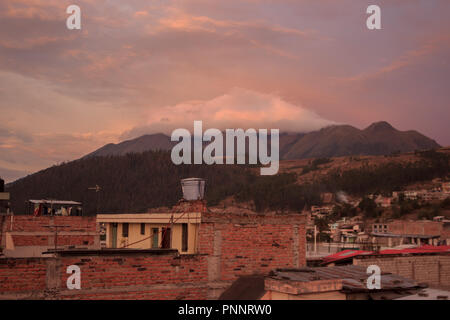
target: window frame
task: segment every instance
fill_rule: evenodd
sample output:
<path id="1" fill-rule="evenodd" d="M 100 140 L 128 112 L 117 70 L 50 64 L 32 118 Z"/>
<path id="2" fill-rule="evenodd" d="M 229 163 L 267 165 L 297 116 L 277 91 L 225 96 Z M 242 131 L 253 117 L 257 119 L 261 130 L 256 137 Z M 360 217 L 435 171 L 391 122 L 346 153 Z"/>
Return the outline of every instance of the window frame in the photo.
<path id="1" fill-rule="evenodd" d="M 189 240 L 188 235 L 188 224 L 186 223 L 182 223 L 182 229 L 181 242 L 182 240 L 181 251 L 183 252 L 187 252 L 188 250 L 188 244 Z"/>
<path id="2" fill-rule="evenodd" d="M 151 228 L 152 236 L 151 248 L 159 248 L 159 228 Z M 156 239 L 156 244 L 155 242 Z"/>
<path id="3" fill-rule="evenodd" d="M 129 223 L 122 223 L 122 237 L 127 238 L 129 237 Z"/>

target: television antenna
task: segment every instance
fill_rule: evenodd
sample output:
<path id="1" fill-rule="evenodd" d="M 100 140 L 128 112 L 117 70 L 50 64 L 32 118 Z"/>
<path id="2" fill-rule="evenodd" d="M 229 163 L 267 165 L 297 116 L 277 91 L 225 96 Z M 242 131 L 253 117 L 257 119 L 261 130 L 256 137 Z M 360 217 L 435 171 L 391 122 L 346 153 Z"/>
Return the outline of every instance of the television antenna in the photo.
<path id="1" fill-rule="evenodd" d="M 102 190 L 102 188 L 96 184 L 95 187 L 90 187 L 87 189 L 91 190 L 95 190 L 95 192 L 98 192 Z"/>

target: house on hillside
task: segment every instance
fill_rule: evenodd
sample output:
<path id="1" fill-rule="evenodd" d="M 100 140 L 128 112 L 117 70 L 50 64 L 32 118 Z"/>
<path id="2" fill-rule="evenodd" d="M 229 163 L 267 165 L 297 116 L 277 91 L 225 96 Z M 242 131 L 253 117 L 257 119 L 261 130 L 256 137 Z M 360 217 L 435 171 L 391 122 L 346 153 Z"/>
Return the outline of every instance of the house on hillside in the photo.
<path id="1" fill-rule="evenodd" d="M 379 195 L 374 201 L 379 207 L 386 208 L 390 207 L 392 203 L 393 198 L 391 197 L 386 197 Z"/>
<path id="2" fill-rule="evenodd" d="M 446 197 L 450 197 L 450 182 L 446 182 L 442 183 L 442 192 Z"/>

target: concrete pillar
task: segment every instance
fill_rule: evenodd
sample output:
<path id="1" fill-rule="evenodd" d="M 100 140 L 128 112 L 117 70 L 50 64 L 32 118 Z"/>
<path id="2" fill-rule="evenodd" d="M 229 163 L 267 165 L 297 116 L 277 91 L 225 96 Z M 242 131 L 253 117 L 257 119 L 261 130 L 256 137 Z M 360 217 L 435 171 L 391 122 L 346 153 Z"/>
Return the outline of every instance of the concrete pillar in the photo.
<path id="1" fill-rule="evenodd" d="M 94 237 L 94 241 L 93 248 L 96 249 L 101 249 L 100 238 L 100 223 L 96 223 L 96 235 Z"/>
<path id="2" fill-rule="evenodd" d="M 299 259 L 299 227 L 298 225 L 294 225 L 293 230 L 293 263 L 294 267 L 298 268 L 300 266 Z"/>
<path id="3" fill-rule="evenodd" d="M 46 289 L 57 289 L 60 287 L 61 283 L 61 275 L 60 271 L 62 265 L 61 260 L 58 256 L 54 258 L 50 258 L 46 260 L 47 269 L 46 276 Z"/>
<path id="4" fill-rule="evenodd" d="M 222 240 L 221 231 L 219 230 L 214 230 L 213 247 L 213 255 L 208 257 L 207 259 L 208 263 L 208 280 L 211 281 L 216 281 L 220 279 L 220 268 L 221 246 Z"/>

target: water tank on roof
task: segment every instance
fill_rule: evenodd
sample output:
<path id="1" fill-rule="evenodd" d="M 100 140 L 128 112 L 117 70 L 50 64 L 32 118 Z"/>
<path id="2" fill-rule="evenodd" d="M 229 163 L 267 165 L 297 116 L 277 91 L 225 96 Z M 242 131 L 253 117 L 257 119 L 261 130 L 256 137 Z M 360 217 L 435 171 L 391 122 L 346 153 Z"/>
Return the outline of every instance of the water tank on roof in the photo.
<path id="1" fill-rule="evenodd" d="M 189 178 L 185 179 L 182 179 L 181 182 L 183 195 L 183 199 L 190 201 L 195 200 L 201 200 L 204 198 L 205 184 L 205 180 L 200 178 Z"/>

